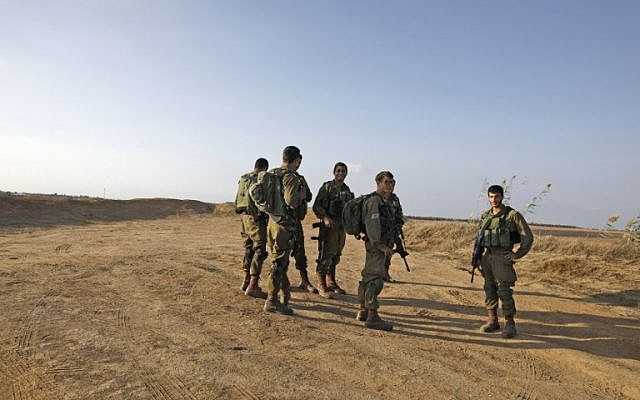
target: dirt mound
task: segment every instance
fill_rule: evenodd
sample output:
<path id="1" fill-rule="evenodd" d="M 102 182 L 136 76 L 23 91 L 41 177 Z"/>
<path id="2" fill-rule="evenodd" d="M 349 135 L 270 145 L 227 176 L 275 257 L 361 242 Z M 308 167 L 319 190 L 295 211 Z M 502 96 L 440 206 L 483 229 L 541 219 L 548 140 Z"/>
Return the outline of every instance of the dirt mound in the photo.
<path id="1" fill-rule="evenodd" d="M 113 200 L 83 197 L 54 196 L 40 195 L 22 195 L 18 196 L 9 196 L 0 198 L 0 227 L 47 227 L 59 225 L 74 225 L 98 222 L 108 222 L 130 220 L 144 220 L 196 214 L 206 214 L 214 212 L 216 205 L 192 200 L 162 199 L 163 198 L 149 199 Z"/>
<path id="2" fill-rule="evenodd" d="M 222 217 L 227 216 L 232 216 L 236 215 L 234 203 L 230 202 L 226 202 L 224 203 L 220 203 L 215 205 L 214 214 L 216 216 Z"/>

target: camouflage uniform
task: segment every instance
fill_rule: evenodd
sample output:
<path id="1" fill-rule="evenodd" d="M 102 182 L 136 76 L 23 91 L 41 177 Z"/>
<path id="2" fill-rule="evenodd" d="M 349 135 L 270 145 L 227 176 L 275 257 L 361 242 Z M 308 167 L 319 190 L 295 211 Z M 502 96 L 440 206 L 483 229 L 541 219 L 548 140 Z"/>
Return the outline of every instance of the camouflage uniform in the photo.
<path id="1" fill-rule="evenodd" d="M 389 218 L 391 222 L 393 231 L 394 245 L 398 239 L 398 235 L 402 228 L 404 224 L 404 217 L 402 207 L 400 203 L 399 198 L 394 194 L 392 194 L 390 199 L 387 203 L 389 210 Z M 388 256 L 385 261 L 385 281 L 389 282 L 393 281 L 392 280 L 389 273 L 389 269 L 391 264 L 391 256 Z"/>
<path id="2" fill-rule="evenodd" d="M 341 255 L 345 245 L 346 234 L 342 222 L 342 212 L 344 204 L 355 197 L 345 183 L 339 185 L 333 180 L 324 183 L 321 187 L 315 200 L 313 206 L 313 210 L 316 216 L 320 219 L 327 217 L 331 218 L 334 224 L 332 227 L 323 227 L 325 238 L 323 245 L 322 252 L 319 256 L 317 267 L 317 272 L 324 274 L 335 274 L 335 269 L 340 260 Z"/>
<path id="3" fill-rule="evenodd" d="M 502 304 L 503 313 L 505 317 L 513 317 L 517 313 L 512 288 L 517 280 L 517 275 L 512 262 L 505 259 L 506 255 L 512 252 L 515 242 L 515 237 L 519 234 L 521 243 L 513 258 L 518 259 L 524 257 L 532 247 L 533 241 L 533 235 L 526 221 L 520 213 L 512 209 L 503 206 L 503 210 L 494 216 L 490 209 L 481 216 L 480 229 L 486 226 L 482 244 L 487 250 L 482 257 L 481 264 L 484 278 L 485 304 L 488 310 L 497 309 L 499 299 Z"/>
<path id="4" fill-rule="evenodd" d="M 377 310 L 379 306 L 377 297 L 384 287 L 384 280 L 388 273 L 388 267 L 395 242 L 395 232 L 397 232 L 401 210 L 399 199 L 394 194 L 388 201 L 378 194 L 374 193 L 365 200 L 363 206 L 363 218 L 365 226 L 367 239 L 365 243 L 366 254 L 364 268 L 361 273 L 362 279 L 359 283 L 358 293 L 361 309 L 372 310 Z"/>
<path id="5" fill-rule="evenodd" d="M 304 247 L 304 239 L 301 221 L 305 218 L 308 202 L 312 200 L 312 195 L 304 178 L 296 172 L 283 167 L 269 171 L 282 179 L 284 205 L 283 210 L 276 215 L 270 215 L 267 231 L 267 239 L 270 249 L 270 254 L 273 265 L 269 275 L 267 286 L 269 295 L 276 295 L 282 289 L 284 296 L 284 303 L 288 302 L 290 295 L 290 284 L 287 274 L 290 255 L 294 256 L 296 263 L 296 268 L 300 270 L 307 270 L 307 260 Z"/>
<path id="6" fill-rule="evenodd" d="M 244 240 L 244 248 L 245 250 L 243 264 L 243 270 L 251 275 L 258 276 L 261 274 L 263 262 L 268 256 L 266 249 L 267 235 L 267 227 L 268 215 L 259 211 L 252 200 L 248 207 L 242 212 L 241 217 L 242 226 L 241 229 L 241 235 Z M 254 182 L 257 180 L 258 172 L 253 171 L 244 175 L 243 178 L 247 178 Z"/>

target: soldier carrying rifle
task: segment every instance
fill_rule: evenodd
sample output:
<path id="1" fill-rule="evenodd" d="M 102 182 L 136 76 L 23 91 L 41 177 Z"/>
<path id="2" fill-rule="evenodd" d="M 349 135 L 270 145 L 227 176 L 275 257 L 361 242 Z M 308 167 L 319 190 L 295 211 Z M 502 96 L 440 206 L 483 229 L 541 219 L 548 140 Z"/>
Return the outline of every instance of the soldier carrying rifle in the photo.
<path id="1" fill-rule="evenodd" d="M 342 222 L 342 213 L 345 203 L 354 198 L 354 195 L 344 181 L 348 173 L 347 164 L 338 161 L 333 168 L 334 179 L 323 184 L 319 190 L 313 205 L 313 211 L 320 221 L 312 226 L 319 228 L 318 244 L 317 274 L 319 285 L 319 294 L 323 297 L 332 299 L 333 293 L 340 294 L 346 293 L 338 284 L 336 278 L 336 267 L 339 263 L 345 243 L 346 234 Z"/>
<path id="2" fill-rule="evenodd" d="M 516 308 L 512 288 L 515 284 L 517 277 L 514 267 L 514 261 L 523 257 L 529 252 L 533 243 L 533 235 L 527 223 L 521 214 L 510 207 L 503 204 L 504 190 L 500 185 L 494 185 L 488 188 L 488 198 L 491 208 L 482 215 L 477 236 L 472 259 L 472 279 L 476 268 L 481 267 L 481 271 L 484 278 L 485 304 L 488 311 L 488 320 L 481 328 L 482 332 L 488 333 L 500 330 L 497 313 L 498 302 L 502 302 L 502 308 L 505 320 L 505 326 L 501 333 L 503 338 L 512 338 L 517 334 L 514 318 L 516 313 Z M 516 243 L 520 244 L 518 249 L 514 253 L 513 248 Z"/>

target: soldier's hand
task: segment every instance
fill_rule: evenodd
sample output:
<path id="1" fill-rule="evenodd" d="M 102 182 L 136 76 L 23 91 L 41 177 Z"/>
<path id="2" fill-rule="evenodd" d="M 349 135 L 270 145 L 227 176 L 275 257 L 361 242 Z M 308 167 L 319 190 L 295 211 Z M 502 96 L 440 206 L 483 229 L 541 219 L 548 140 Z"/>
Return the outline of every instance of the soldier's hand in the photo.
<path id="1" fill-rule="evenodd" d="M 515 258 L 514 259 L 515 254 L 511 251 L 510 251 L 505 254 L 504 259 L 508 262 L 514 262 Z"/>
<path id="2" fill-rule="evenodd" d="M 382 249 L 386 257 L 392 257 L 392 256 L 394 252 L 392 248 L 385 246 L 383 246 Z"/>
<path id="3" fill-rule="evenodd" d="M 325 217 L 327 216 L 323 217 L 323 222 L 326 227 L 333 227 L 334 223 L 332 219 L 329 217 Z"/>

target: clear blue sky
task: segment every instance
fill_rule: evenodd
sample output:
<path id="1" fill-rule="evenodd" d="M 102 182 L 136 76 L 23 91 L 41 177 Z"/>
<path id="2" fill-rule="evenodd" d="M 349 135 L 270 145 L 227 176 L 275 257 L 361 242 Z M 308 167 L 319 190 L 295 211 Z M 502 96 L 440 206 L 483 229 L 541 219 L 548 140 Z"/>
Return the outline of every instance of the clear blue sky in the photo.
<path id="1" fill-rule="evenodd" d="M 548 182 L 554 190 L 536 215 L 527 217 L 536 221 L 601 226 L 609 214 L 638 215 L 640 204 L 640 1 L 503 1 L 383 2 L 303 1 L 208 2 L 62 1 L 56 2 L 0 1 L 0 190 L 100 195 L 116 198 L 159 196 L 224 201 L 233 199 L 238 175 L 250 169 L 256 157 L 265 156 L 276 166 L 284 145 L 297 144 L 304 154 L 303 170 L 314 190 L 329 177 L 333 163 L 342 159 L 352 167 L 347 181 L 357 194 L 372 190 L 374 173 L 385 168 L 396 173 L 398 193 L 408 214 L 466 217 L 479 208 L 479 195 L 484 178 L 494 182 L 515 174 L 527 183 L 517 185 L 513 206 L 520 207 Z"/>

